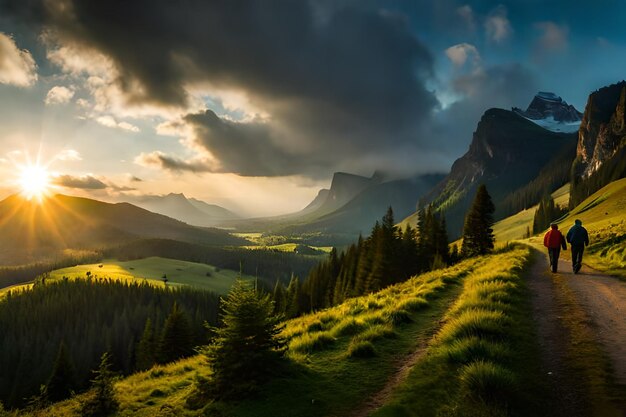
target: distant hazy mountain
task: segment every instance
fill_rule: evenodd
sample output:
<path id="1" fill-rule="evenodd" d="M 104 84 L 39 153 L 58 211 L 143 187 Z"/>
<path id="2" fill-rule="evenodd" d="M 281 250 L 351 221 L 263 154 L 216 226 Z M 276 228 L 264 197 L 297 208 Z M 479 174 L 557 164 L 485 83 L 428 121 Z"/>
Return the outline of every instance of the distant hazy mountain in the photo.
<path id="1" fill-rule="evenodd" d="M 112 204 L 90 199 L 58 195 L 48 198 L 42 203 L 27 200 L 15 194 L 0 202 L 0 264 L 18 264 L 54 258 L 67 249 L 91 249 L 104 247 L 141 237 L 156 237 L 210 245 L 235 245 L 247 242 L 221 230 L 195 227 L 162 215 L 154 213 L 127 203 Z"/>
<path id="2" fill-rule="evenodd" d="M 290 233 L 317 232 L 357 236 L 359 234 L 368 235 L 376 220 L 380 220 L 390 205 L 393 209 L 396 219 L 400 220 L 416 210 L 416 202 L 437 184 L 445 176 L 437 174 L 421 175 L 411 179 L 396 180 L 384 182 L 376 175 L 371 179 L 367 187 L 340 207 L 335 210 L 316 219 L 300 225 L 294 225 L 284 230 Z"/>
<path id="3" fill-rule="evenodd" d="M 209 227 L 218 226 L 224 221 L 239 218 L 236 214 L 222 207 L 216 205 L 212 205 L 196 199 L 188 199 L 182 194 L 171 193 L 166 195 L 148 195 L 137 197 L 128 197 L 127 201 L 135 205 L 156 213 L 162 214 L 187 223 L 191 225 Z"/>
<path id="4" fill-rule="evenodd" d="M 485 112 L 478 125 L 467 153 L 455 161 L 449 174 L 426 197 L 426 202 L 432 202 L 436 208 L 445 213 L 451 237 L 458 237 L 461 232 L 465 214 L 479 184 L 484 183 L 497 206 L 506 196 L 535 179 L 542 170 L 556 158 L 560 158 L 564 151 L 576 141 L 576 133 L 556 133 L 543 128 L 514 111 L 491 109 Z"/>

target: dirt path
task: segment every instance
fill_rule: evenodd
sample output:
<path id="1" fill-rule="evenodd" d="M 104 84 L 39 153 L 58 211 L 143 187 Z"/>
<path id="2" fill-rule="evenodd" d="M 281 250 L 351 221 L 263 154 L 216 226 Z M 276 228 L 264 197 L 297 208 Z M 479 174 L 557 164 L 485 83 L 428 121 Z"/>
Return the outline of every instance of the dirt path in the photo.
<path id="1" fill-rule="evenodd" d="M 626 385 L 626 283 L 615 278 L 607 276 L 586 266 L 575 276 L 571 271 L 571 261 L 562 261 L 561 266 L 566 272 L 562 273 L 568 286 L 574 291 L 583 308 L 593 321 L 597 335 L 605 351 L 611 360 L 617 382 Z"/>
<path id="2" fill-rule="evenodd" d="M 408 357 L 404 357 L 398 364 L 398 368 L 386 383 L 384 387 L 367 400 L 364 404 L 349 414 L 349 417 L 367 417 L 379 408 L 383 406 L 395 389 L 405 380 L 413 366 L 422 358 L 426 351 L 431 337 L 422 337 L 419 341 L 415 351 L 412 352 Z"/>
<path id="3" fill-rule="evenodd" d="M 584 266 L 580 274 L 573 274 L 570 260 L 560 260 L 557 276 L 561 292 L 564 288 L 572 294 L 575 304 L 580 307 L 588 319 L 587 329 L 599 342 L 602 350 L 607 356 L 611 364 L 615 381 L 626 386 L 626 283 Z M 542 252 L 537 254 L 528 278 L 528 284 L 533 295 L 532 300 L 534 313 L 537 323 L 546 374 L 552 378 L 556 403 L 555 416 L 570 416 L 585 415 L 585 405 L 581 399 L 584 390 L 582 381 L 577 381 L 566 365 L 563 352 L 566 352 L 567 344 L 571 342 L 564 324 L 564 314 L 562 294 L 557 293 L 557 287 L 549 270 L 547 256 Z"/>
<path id="4" fill-rule="evenodd" d="M 534 318 L 537 323 L 538 333 L 542 355 L 543 370 L 547 378 L 551 380 L 551 385 L 555 402 L 554 409 L 550 410 L 554 416 L 563 417 L 569 416 L 576 417 L 585 415 L 588 411 L 581 400 L 584 389 L 572 376 L 571 371 L 566 364 L 563 355 L 566 350 L 568 336 L 565 328 L 561 320 L 561 311 L 556 299 L 556 288 L 550 276 L 548 261 L 543 254 L 536 253 L 533 263 L 528 275 L 528 285 L 532 295 L 532 305 Z"/>

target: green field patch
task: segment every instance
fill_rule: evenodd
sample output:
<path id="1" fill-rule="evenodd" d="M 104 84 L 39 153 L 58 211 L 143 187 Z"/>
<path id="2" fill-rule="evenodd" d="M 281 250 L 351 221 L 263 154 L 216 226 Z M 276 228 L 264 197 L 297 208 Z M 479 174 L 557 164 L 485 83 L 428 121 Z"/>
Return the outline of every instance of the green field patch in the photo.
<path id="1" fill-rule="evenodd" d="M 204 264 L 159 257 L 149 257 L 141 259 L 129 261 L 106 260 L 100 263 L 82 265 L 54 270 L 50 274 L 49 279 L 55 280 L 65 277 L 72 279 L 92 277 L 92 279 L 105 278 L 127 281 L 145 280 L 153 285 L 160 286 L 165 285 L 165 277 L 168 285 L 176 286 L 185 285 L 208 290 L 223 294 L 228 292 L 239 275 L 237 271 L 217 268 L 213 266 Z M 253 280 L 253 276 L 243 275 L 244 279 Z"/>

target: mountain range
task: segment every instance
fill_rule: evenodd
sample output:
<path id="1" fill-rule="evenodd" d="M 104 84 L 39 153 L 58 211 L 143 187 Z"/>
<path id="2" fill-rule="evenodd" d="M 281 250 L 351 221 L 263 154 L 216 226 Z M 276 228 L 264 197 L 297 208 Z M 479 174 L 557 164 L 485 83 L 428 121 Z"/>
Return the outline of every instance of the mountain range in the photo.
<path id="1" fill-rule="evenodd" d="M 325 236 L 325 244 L 337 245 L 351 242 L 360 234 L 367 235 L 373 225 L 391 205 L 398 220 L 415 224 L 417 204 L 432 204 L 435 209 L 445 214 L 450 238 L 457 238 L 461 233 L 464 217 L 478 185 L 485 183 L 497 207 L 509 209 L 496 214 L 502 217 L 536 204 L 538 199 L 571 180 L 573 197 L 583 198 L 608 181 L 622 177 L 626 171 L 624 156 L 626 140 L 626 81 L 594 91 L 590 96 L 583 115 L 554 93 L 539 92 L 525 111 L 490 108 L 481 117 L 467 152 L 455 161 L 447 175 L 432 174 L 400 179 L 390 178 L 379 171 L 368 177 L 342 172 L 334 173 L 329 189 L 322 189 L 312 201 L 299 212 L 267 218 L 243 219 L 223 208 L 173 193 L 161 196 L 128 197 L 130 202 L 111 204 L 89 199 L 58 195 L 47 199 L 45 205 L 13 195 L 0 202 L 0 264 L 13 265 L 58 256 L 66 249 L 100 248 L 139 238 L 156 237 L 209 245 L 244 245 L 248 242 L 219 229 L 199 226 L 217 226 L 232 229 L 293 236 Z M 569 133 L 562 129 L 551 129 L 542 122 L 548 119 L 564 125 L 580 124 L 580 131 Z"/>
<path id="2" fill-rule="evenodd" d="M 249 243 L 245 240 L 235 237 L 220 229 L 195 227 L 163 215 L 154 213 L 127 203 L 112 204 L 90 199 L 60 195 L 49 197 L 42 203 L 34 199 L 29 201 L 19 195 L 13 195 L 0 202 L 0 265 L 14 265 L 60 257 L 67 249 L 97 249 L 140 238 L 157 237 L 207 245 L 239 245 Z"/>

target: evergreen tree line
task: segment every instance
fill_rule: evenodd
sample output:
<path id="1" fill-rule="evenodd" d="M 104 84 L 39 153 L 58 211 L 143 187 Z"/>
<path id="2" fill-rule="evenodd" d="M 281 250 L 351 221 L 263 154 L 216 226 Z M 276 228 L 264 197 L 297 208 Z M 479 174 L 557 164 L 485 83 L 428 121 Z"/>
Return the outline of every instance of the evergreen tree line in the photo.
<path id="1" fill-rule="evenodd" d="M 551 223 L 560 218 L 568 212 L 567 208 L 556 205 L 553 198 L 550 196 L 544 196 L 544 198 L 540 201 L 539 206 L 534 216 L 533 221 L 532 233 L 535 234 L 545 230 L 549 227 Z"/>
<path id="2" fill-rule="evenodd" d="M 540 202 L 546 194 L 549 194 L 570 181 L 572 161 L 576 158 L 576 142 L 572 140 L 572 144 L 567 146 L 556 158 L 545 166 L 539 173 L 537 177 L 526 185 L 514 191 L 505 197 L 499 205 L 496 215 L 496 219 L 502 219 L 534 206 Z"/>
<path id="3" fill-rule="evenodd" d="M 581 178 L 580 159 L 575 160 L 571 172 L 571 180 L 569 210 L 573 209 L 588 197 L 608 184 L 619 179 L 626 177 L 626 146 L 622 146 L 613 157 L 603 163 L 597 171 L 587 178 Z"/>
<path id="4" fill-rule="evenodd" d="M 48 400 L 57 400 L 68 397 L 70 390 L 80 391 L 87 387 L 91 370 L 97 367 L 103 352 L 111 353 L 112 368 L 122 374 L 145 369 L 156 363 L 165 363 L 194 353 L 193 347 L 207 343 L 207 331 L 203 323 L 217 324 L 219 297 L 213 293 L 184 287 L 176 288 L 157 288 L 144 283 L 125 283 L 114 280 L 82 280 L 61 280 L 43 284 L 38 282 L 29 292 L 9 293 L 0 305 L 0 400 L 9 407 L 24 406 L 26 398 L 39 394 L 41 385 Z"/>
<path id="5" fill-rule="evenodd" d="M 102 259 L 102 255 L 97 252 L 86 252 L 79 255 L 65 256 L 57 260 L 44 262 L 38 262 L 16 266 L 0 266 L 0 288 L 6 287 L 26 282 L 31 281 L 36 277 L 50 271 L 57 269 L 78 265 L 98 262 Z"/>
<path id="6" fill-rule="evenodd" d="M 256 249 L 255 250 L 232 247 L 214 247 L 166 239 L 144 239 L 105 249 L 103 253 L 104 258 L 114 258 L 122 261 L 146 258 L 152 256 L 158 256 L 212 265 L 224 269 L 230 269 L 259 278 L 260 284 L 269 289 L 273 288 L 273 284 L 278 280 L 288 283 L 292 275 L 306 276 L 309 272 L 319 261 L 319 256 L 302 255 L 295 253 Z"/>
<path id="7" fill-rule="evenodd" d="M 416 274 L 447 264 L 451 261 L 445 219 L 430 206 L 418 212 L 418 232 L 409 226 L 402 230 L 395 226 L 393 211 L 390 207 L 381 222 L 376 222 L 369 237 L 365 238 L 359 237 L 358 242 L 349 246 L 347 250 L 339 253 L 333 248 L 327 260 L 320 262 L 302 283 L 297 276 L 293 276 L 286 288 L 280 281 L 275 284 L 273 295 L 276 312 L 284 314 L 289 318 L 308 312 L 339 304 L 348 298 L 377 291 L 387 286 L 403 281 Z"/>

